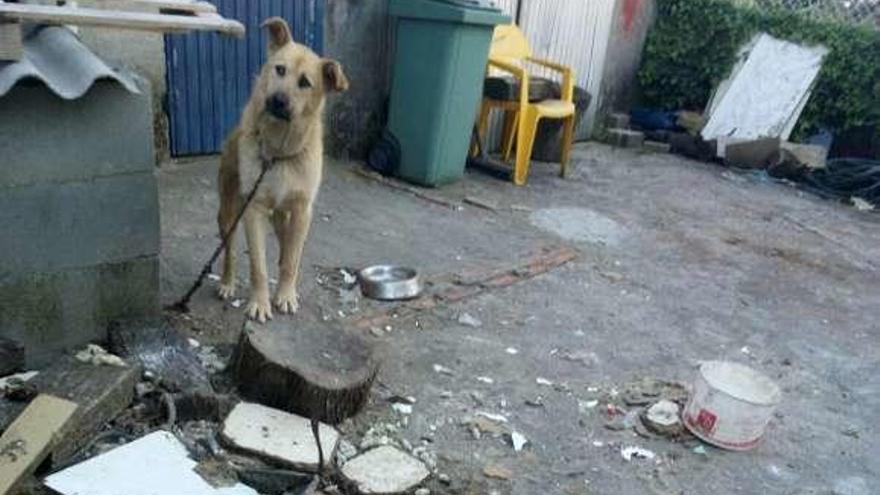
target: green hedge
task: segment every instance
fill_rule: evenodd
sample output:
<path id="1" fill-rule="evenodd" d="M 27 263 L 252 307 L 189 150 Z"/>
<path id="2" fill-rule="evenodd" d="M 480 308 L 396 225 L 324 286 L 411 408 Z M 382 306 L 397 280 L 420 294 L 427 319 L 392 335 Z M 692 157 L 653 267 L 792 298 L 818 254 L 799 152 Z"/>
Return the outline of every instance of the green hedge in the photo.
<path id="1" fill-rule="evenodd" d="M 703 111 L 716 85 L 730 73 L 739 48 L 755 34 L 766 32 L 778 38 L 805 44 L 821 44 L 830 49 L 811 98 L 799 122 L 796 135 L 803 136 L 823 127 L 836 132 L 867 124 L 880 123 L 880 33 L 868 27 L 859 27 L 830 20 L 816 20 L 786 9 L 760 9 L 733 5 L 732 0 L 657 0 L 658 19 L 648 37 L 639 78 L 644 106 L 670 110 L 685 109 Z"/>

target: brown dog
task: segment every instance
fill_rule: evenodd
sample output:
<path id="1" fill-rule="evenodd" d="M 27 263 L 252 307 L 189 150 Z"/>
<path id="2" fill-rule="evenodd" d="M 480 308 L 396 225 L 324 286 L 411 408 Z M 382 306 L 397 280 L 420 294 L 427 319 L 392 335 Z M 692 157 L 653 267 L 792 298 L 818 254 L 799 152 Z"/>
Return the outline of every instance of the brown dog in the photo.
<path id="1" fill-rule="evenodd" d="M 250 258 L 251 294 L 246 310 L 248 317 L 263 322 L 272 318 L 272 304 L 282 313 L 295 313 L 298 309 L 297 279 L 304 245 L 311 222 L 313 204 L 321 182 L 323 163 L 323 132 L 322 117 L 326 93 L 347 90 L 348 82 L 338 62 L 321 58 L 308 48 L 293 42 L 288 24 L 282 18 L 270 18 L 263 24 L 269 31 L 268 60 L 261 70 L 238 127 L 232 132 L 224 146 L 219 175 L 220 208 L 218 218 L 221 235 L 233 229 L 225 254 L 219 296 L 225 300 L 233 296 L 236 284 L 234 222 L 244 202 L 264 168 L 269 169 L 243 217 Z M 266 226 L 271 221 L 280 245 L 279 282 L 274 299 L 270 302 L 265 253 Z"/>

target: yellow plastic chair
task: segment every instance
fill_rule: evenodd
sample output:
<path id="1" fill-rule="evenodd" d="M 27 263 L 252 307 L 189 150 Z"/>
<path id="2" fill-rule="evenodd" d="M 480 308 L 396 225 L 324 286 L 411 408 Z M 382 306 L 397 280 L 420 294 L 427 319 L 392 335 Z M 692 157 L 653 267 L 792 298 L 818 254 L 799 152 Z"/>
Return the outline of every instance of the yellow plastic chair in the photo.
<path id="1" fill-rule="evenodd" d="M 522 31 L 515 25 L 500 25 L 495 28 L 489 59 L 489 67 L 511 74 L 519 81 L 519 100 L 497 100 L 489 98 L 483 98 L 479 119 L 479 136 L 486 136 L 490 112 L 494 109 L 500 109 L 505 111 L 503 147 L 505 161 L 509 161 L 515 137 L 517 146 L 513 180 L 516 185 L 525 185 L 528 175 L 532 150 L 539 122 L 542 118 L 557 119 L 564 119 L 564 126 L 561 161 L 561 176 L 566 176 L 571 153 L 575 120 L 575 106 L 573 102 L 574 86 L 574 73 L 570 67 L 534 57 L 528 41 Z M 562 75 L 562 92 L 561 99 L 529 102 L 529 74 L 526 63 L 538 64 Z"/>

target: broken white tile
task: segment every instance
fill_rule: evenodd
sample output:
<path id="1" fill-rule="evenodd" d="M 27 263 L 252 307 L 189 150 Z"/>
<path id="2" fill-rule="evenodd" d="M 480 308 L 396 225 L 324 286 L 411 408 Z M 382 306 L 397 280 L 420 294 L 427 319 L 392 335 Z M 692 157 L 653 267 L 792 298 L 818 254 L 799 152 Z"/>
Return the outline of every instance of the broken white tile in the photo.
<path id="1" fill-rule="evenodd" d="M 394 411 L 404 415 L 412 414 L 413 408 L 412 404 L 400 403 L 395 403 L 391 406 Z"/>
<path id="2" fill-rule="evenodd" d="M 216 282 L 221 280 L 221 277 L 218 275 L 213 273 L 209 273 L 211 274 L 208 274 L 208 279 L 212 281 Z"/>
<path id="3" fill-rule="evenodd" d="M 481 411 L 475 413 L 476 416 L 483 417 L 492 421 L 500 423 L 507 423 L 508 421 L 507 417 L 501 414 L 490 413 Z"/>
<path id="4" fill-rule="evenodd" d="M 751 351 L 749 347 L 747 346 L 743 346 L 740 350 L 740 352 L 746 355 L 750 355 L 751 353 Z"/>
<path id="5" fill-rule="evenodd" d="M 604 446 L 604 442 L 600 441 L 593 441 L 592 444 L 595 447 L 599 448 Z"/>
<path id="6" fill-rule="evenodd" d="M 230 487 L 214 488 L 192 469 L 198 464 L 189 457 L 185 446 L 169 432 L 159 431 L 47 477 L 44 483 L 53 490 L 64 495 L 149 495 L 177 493 L 191 495 L 259 495 L 256 491 L 240 483 Z"/>
<path id="7" fill-rule="evenodd" d="M 188 338 L 188 342 L 191 347 L 195 348 L 199 348 L 201 344 L 196 339 L 192 338 Z"/>
<path id="8" fill-rule="evenodd" d="M 527 438 L 522 434 L 514 430 L 511 434 L 511 442 L 513 447 L 516 452 L 520 452 L 523 448 L 528 442 Z"/>
<path id="9" fill-rule="evenodd" d="M 439 364 L 434 364 L 433 367 L 434 371 L 441 374 L 452 375 L 453 371 L 449 368 Z"/>
<path id="10" fill-rule="evenodd" d="M 621 448 L 621 455 L 626 461 L 630 461 L 634 459 L 638 459 L 653 460 L 655 456 L 654 452 L 640 447 L 632 446 L 629 446 Z"/>
<path id="11" fill-rule="evenodd" d="M 579 412 L 583 414 L 583 413 L 598 406 L 599 401 L 594 399 L 595 400 L 590 400 L 586 401 L 578 400 L 578 404 Z"/>
<path id="12" fill-rule="evenodd" d="M 519 354 L 519 352 L 516 348 L 510 347 L 509 346 L 506 350 L 506 353 L 510 355 L 515 355 Z"/>
<path id="13" fill-rule="evenodd" d="M 236 309 L 240 308 L 243 304 L 244 303 L 243 299 L 235 299 L 230 302 L 231 306 Z"/>
<path id="14" fill-rule="evenodd" d="M 12 385 L 16 383 L 23 383 L 28 381 L 38 375 L 40 373 L 37 371 L 29 371 L 10 375 L 0 378 L 0 392 L 3 392 Z"/>
<path id="15" fill-rule="evenodd" d="M 544 378 L 539 377 L 535 380 L 538 385 L 547 386 L 553 386 L 554 384 L 553 382 L 549 380 Z"/>
<path id="16" fill-rule="evenodd" d="M 490 385 L 495 383 L 494 379 L 484 376 L 479 376 L 475 378 L 477 379 L 476 380 L 486 384 L 490 384 Z"/>
<path id="17" fill-rule="evenodd" d="M 314 440 L 309 419 L 258 404 L 242 402 L 236 405 L 223 424 L 222 435 L 227 441 L 241 449 L 295 468 L 313 470 L 318 467 L 318 450 Z M 326 462 L 334 450 L 339 439 L 339 434 L 333 427 L 320 424 L 320 438 Z"/>
<path id="18" fill-rule="evenodd" d="M 369 451 L 347 462 L 342 469 L 342 473 L 347 479 L 356 484 L 361 492 L 377 494 L 394 494 L 407 492 L 422 482 L 430 473 L 423 462 L 396 448 L 389 446 L 383 446 Z"/>
<path id="19" fill-rule="evenodd" d="M 457 322 L 462 325 L 470 327 L 475 328 L 482 326 L 482 321 L 468 313 L 462 313 L 458 318 Z"/>
<path id="20" fill-rule="evenodd" d="M 343 279 L 343 283 L 348 286 L 354 285 L 357 281 L 357 276 L 345 269 L 339 269 L 340 273 Z"/>

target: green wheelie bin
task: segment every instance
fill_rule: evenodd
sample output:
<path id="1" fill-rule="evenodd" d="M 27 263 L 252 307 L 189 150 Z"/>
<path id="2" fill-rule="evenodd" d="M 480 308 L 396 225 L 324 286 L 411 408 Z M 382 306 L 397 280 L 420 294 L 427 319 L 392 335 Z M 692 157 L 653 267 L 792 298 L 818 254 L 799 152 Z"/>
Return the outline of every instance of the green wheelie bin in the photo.
<path id="1" fill-rule="evenodd" d="M 454 181 L 463 176 L 473 127 L 481 97 L 489 50 L 495 25 L 511 22 L 491 0 L 390 0 L 389 10 L 396 23 L 396 44 L 388 126 L 387 132 L 399 147 L 399 161 L 396 172 L 403 179 L 423 186 L 435 186 Z"/>

